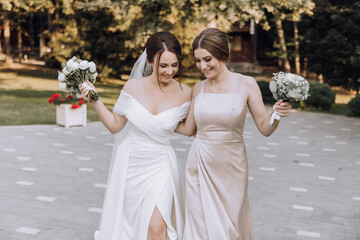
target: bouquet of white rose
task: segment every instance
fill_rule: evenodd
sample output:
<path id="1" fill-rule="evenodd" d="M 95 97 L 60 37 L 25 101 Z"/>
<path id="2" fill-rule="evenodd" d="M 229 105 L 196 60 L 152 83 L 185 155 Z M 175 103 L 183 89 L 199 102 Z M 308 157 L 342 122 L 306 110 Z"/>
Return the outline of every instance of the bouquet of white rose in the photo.
<path id="1" fill-rule="evenodd" d="M 308 92 L 310 87 L 308 81 L 301 76 L 290 73 L 278 72 L 280 73 L 274 73 L 273 76 L 274 81 L 271 81 L 269 85 L 270 91 L 272 92 L 273 96 L 276 100 L 282 99 L 284 101 L 299 101 L 306 100 L 309 95 Z M 277 127 L 281 118 L 276 111 L 274 111 L 271 118 L 269 124 L 273 126 Z"/>
<path id="2" fill-rule="evenodd" d="M 63 67 L 62 71 L 58 71 L 58 80 L 60 81 L 59 86 L 60 90 L 64 91 L 69 94 L 75 96 L 75 95 L 79 97 L 82 94 L 78 87 L 79 84 L 88 88 L 88 97 L 91 103 L 92 102 L 99 100 L 99 96 L 94 89 L 90 88 L 87 82 L 95 83 L 98 73 L 96 71 L 96 66 L 94 62 L 88 62 L 87 60 L 77 59 L 74 55 L 74 57 L 67 61 L 67 62 Z"/>

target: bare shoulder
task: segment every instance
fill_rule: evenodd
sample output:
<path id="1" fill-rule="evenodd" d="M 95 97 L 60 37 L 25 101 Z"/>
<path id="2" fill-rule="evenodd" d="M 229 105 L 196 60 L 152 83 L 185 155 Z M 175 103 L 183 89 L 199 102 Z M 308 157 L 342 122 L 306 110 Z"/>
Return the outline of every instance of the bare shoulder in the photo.
<path id="1" fill-rule="evenodd" d="M 182 91 L 182 92 L 186 101 L 191 101 L 192 93 L 192 89 L 186 85 L 182 84 L 181 83 Z"/>
<path id="2" fill-rule="evenodd" d="M 125 84 L 123 88 L 124 91 L 130 94 L 132 94 L 135 90 L 139 88 L 139 84 L 141 84 L 141 80 L 143 79 L 131 79 L 129 80 L 125 83 Z"/>
<path id="3" fill-rule="evenodd" d="M 203 81 L 207 81 L 205 80 L 201 81 L 200 81 L 195 84 L 193 88 L 193 94 L 194 98 L 200 93 L 201 89 L 201 85 Z"/>
<path id="4" fill-rule="evenodd" d="M 237 79 L 243 83 L 249 86 L 256 84 L 256 80 L 253 77 L 237 73 L 236 72 Z"/>
<path id="5" fill-rule="evenodd" d="M 249 90 L 257 90 L 255 89 L 259 88 L 257 83 L 255 79 L 253 77 L 237 73 L 236 74 L 236 79 L 241 82 L 240 83 L 243 89 L 244 88 L 245 88 Z"/>

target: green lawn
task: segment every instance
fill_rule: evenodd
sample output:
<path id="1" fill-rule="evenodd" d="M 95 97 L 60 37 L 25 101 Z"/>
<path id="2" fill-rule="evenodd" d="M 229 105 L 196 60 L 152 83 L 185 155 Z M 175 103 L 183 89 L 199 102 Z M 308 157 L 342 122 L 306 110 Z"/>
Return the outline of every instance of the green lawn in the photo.
<path id="1" fill-rule="evenodd" d="M 60 91 L 29 89 L 8 89 L 0 88 L 0 125 L 18 125 L 41 124 L 55 124 L 56 120 L 56 105 L 48 103 L 48 99 L 55 93 L 61 93 Z M 116 101 L 119 94 L 120 88 L 101 86 L 107 90 L 99 93 L 107 108 L 111 109 Z M 87 114 L 88 120 L 93 121 L 99 121 L 94 108 L 92 105 L 88 103 Z"/>
<path id="2" fill-rule="evenodd" d="M 18 125 L 41 124 L 56 124 L 56 105 L 48 103 L 48 99 L 55 93 L 63 93 L 58 90 L 57 70 L 39 66 L 31 66 L 16 64 L 10 67 L 6 67 L 0 63 L 0 125 Z M 116 102 L 123 85 L 124 81 L 112 79 L 102 83 L 98 82 L 95 84 L 101 98 L 107 108 L 111 110 Z M 92 104 L 88 103 L 87 112 L 87 117 L 89 121 L 100 121 Z M 184 78 L 183 83 L 193 87 L 196 81 L 190 78 Z"/>
<path id="3" fill-rule="evenodd" d="M 42 124 L 56 124 L 56 105 L 48 103 L 48 99 L 55 93 L 62 93 L 58 89 L 57 70 L 44 67 L 38 67 L 22 65 L 15 65 L 15 67 L 7 68 L 0 64 L 0 125 L 19 125 Z M 105 83 L 95 83 L 100 96 L 106 107 L 111 110 L 117 100 L 124 81 L 116 80 L 109 80 Z M 334 104 L 329 112 L 335 114 L 348 115 L 349 111 L 345 104 Z M 92 104 L 88 103 L 87 116 L 89 121 L 99 121 Z M 182 82 L 191 87 L 199 80 L 184 77 Z M 253 75 L 257 80 L 270 79 L 271 75 L 265 73 L 259 76 Z M 301 110 L 310 111 L 317 111 L 319 110 L 308 108 L 303 106 Z"/>

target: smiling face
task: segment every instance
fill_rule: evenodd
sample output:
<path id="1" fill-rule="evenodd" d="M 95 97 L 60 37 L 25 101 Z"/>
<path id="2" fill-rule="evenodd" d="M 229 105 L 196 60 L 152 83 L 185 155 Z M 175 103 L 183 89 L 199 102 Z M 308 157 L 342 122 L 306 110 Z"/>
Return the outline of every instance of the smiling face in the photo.
<path id="1" fill-rule="evenodd" d="M 154 63 L 150 63 L 151 66 L 152 64 L 153 69 L 157 69 L 157 72 L 154 73 L 157 74 L 160 83 L 169 83 L 174 76 L 179 70 L 179 60 L 176 54 L 170 51 L 164 51 L 161 55 L 159 61 L 159 63 L 157 62 L 158 56 L 155 57 L 155 59 Z"/>
<path id="2" fill-rule="evenodd" d="M 221 71 L 221 62 L 216 58 L 212 55 L 211 56 L 210 52 L 205 49 L 201 48 L 198 48 L 194 50 L 194 56 L 197 68 L 203 73 L 204 73 L 205 77 L 209 79 L 216 78 L 216 77 Z"/>

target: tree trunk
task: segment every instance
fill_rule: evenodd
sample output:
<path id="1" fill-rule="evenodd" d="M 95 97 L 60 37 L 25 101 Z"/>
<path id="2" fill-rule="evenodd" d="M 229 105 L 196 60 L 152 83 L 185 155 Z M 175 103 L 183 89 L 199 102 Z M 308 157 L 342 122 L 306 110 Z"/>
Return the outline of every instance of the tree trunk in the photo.
<path id="1" fill-rule="evenodd" d="M 3 51 L 1 38 L 2 33 L 1 35 L 1 30 L 0 32 L 0 55 Z"/>
<path id="2" fill-rule="evenodd" d="M 20 23 L 18 23 L 17 29 L 18 35 L 17 39 L 18 41 L 17 46 L 18 50 L 18 54 L 19 62 L 20 63 L 22 62 L 23 54 L 22 39 L 22 29 Z"/>
<path id="3" fill-rule="evenodd" d="M 279 56 L 278 61 L 278 67 L 281 69 L 283 69 L 283 64 L 284 66 L 283 61 Z"/>
<path id="4" fill-rule="evenodd" d="M 60 5 L 59 0 L 55 0 L 55 29 L 54 29 L 57 34 L 58 30 L 58 26 L 59 22 L 58 24 L 59 18 L 59 11 Z"/>
<path id="5" fill-rule="evenodd" d="M 49 32 L 49 36 L 52 42 L 53 38 L 52 40 L 53 36 L 53 28 L 51 15 L 48 10 L 47 13 L 48 26 Z"/>
<path id="6" fill-rule="evenodd" d="M 324 82 L 323 74 L 319 74 L 317 78 L 319 79 L 317 80 L 321 83 L 325 83 Z"/>
<path id="7" fill-rule="evenodd" d="M 299 46 L 299 42 L 298 29 L 297 22 L 295 21 L 293 22 L 294 28 L 294 33 L 295 49 L 295 66 L 296 74 L 299 75 L 300 75 L 301 70 L 300 67 L 300 61 Z"/>
<path id="8" fill-rule="evenodd" d="M 30 16 L 29 24 L 31 44 L 31 49 L 32 51 L 35 47 L 35 36 L 34 21 L 33 19 L 34 17 L 32 13 Z"/>
<path id="9" fill-rule="evenodd" d="M 307 58 L 304 58 L 303 74 L 303 77 L 306 78 L 307 78 L 308 72 L 307 71 L 308 61 L 307 63 Z"/>
<path id="10" fill-rule="evenodd" d="M 287 54 L 287 49 L 285 40 L 284 33 L 282 25 L 282 22 L 280 18 L 279 13 L 275 13 L 274 15 L 276 23 L 276 27 L 279 40 L 279 42 L 282 53 L 280 57 L 282 58 L 284 65 L 285 71 L 290 73 L 291 69 Z"/>
<path id="11" fill-rule="evenodd" d="M 12 57 L 11 55 L 11 51 L 10 34 L 10 20 L 8 17 L 8 12 L 4 12 L 3 18 L 4 20 L 4 46 L 5 44 L 6 63 L 13 63 Z"/>

